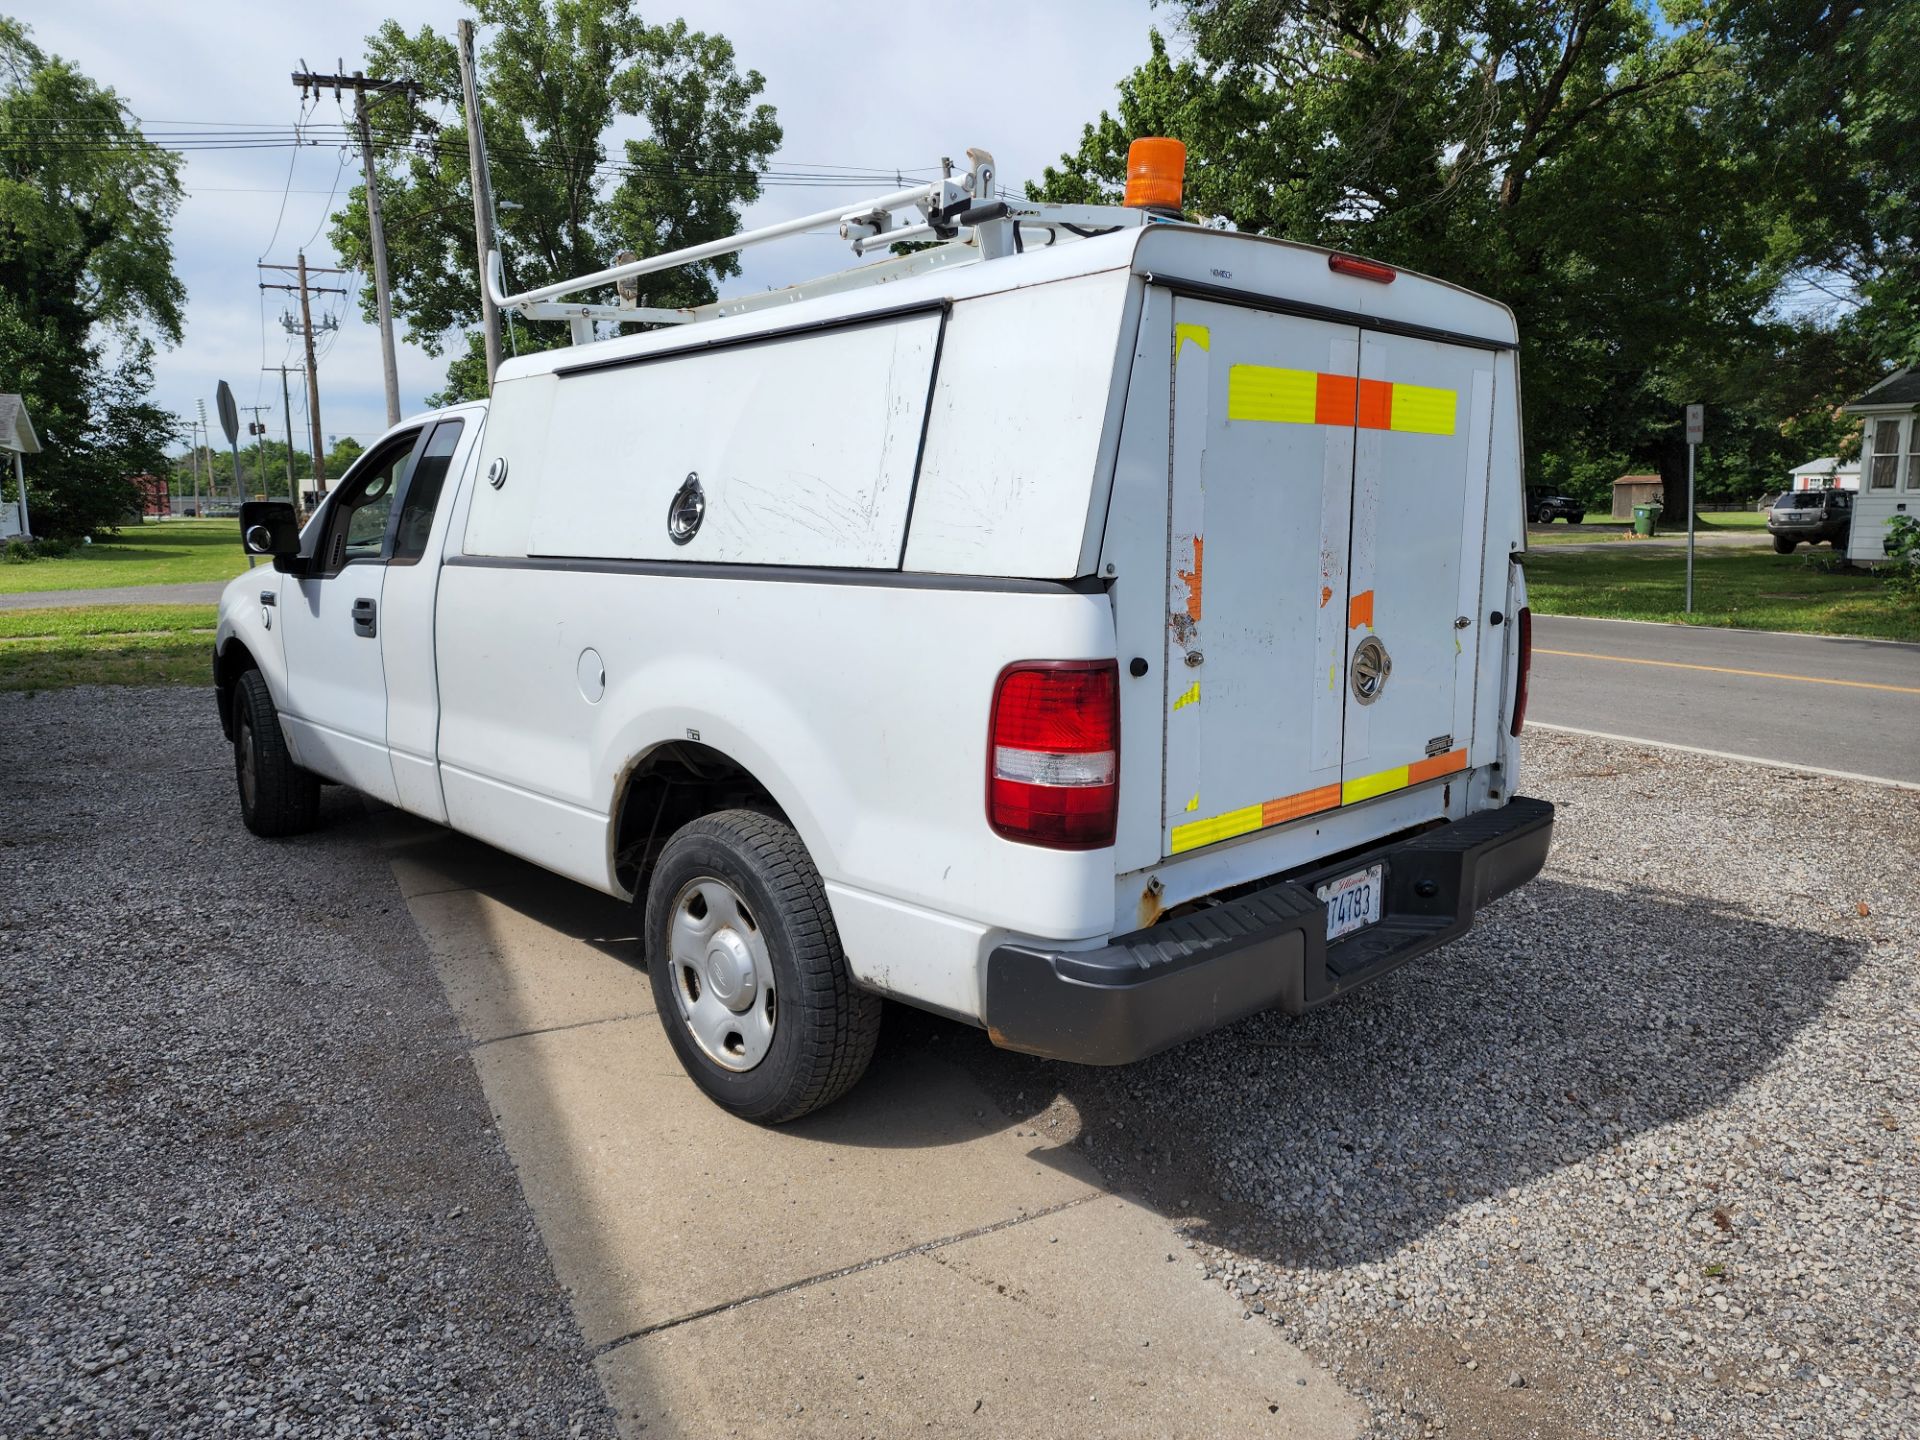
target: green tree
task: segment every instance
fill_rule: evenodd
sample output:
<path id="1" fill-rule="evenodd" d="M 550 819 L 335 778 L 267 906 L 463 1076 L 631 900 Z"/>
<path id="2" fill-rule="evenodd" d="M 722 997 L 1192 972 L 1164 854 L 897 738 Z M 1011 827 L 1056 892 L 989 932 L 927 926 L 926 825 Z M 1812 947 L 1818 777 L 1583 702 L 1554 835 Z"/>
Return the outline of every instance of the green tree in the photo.
<path id="1" fill-rule="evenodd" d="M 179 343 L 185 293 L 173 270 L 169 225 L 181 198 L 176 158 L 145 140 L 121 100 L 61 59 L 43 53 L 22 23 L 0 16 L 0 388 L 21 392 L 45 449 L 29 465 L 29 513 L 36 533 L 65 538 L 114 527 L 136 504 L 131 474 L 165 472 L 165 447 L 177 423 L 149 401 L 153 342 Z"/>
<path id="2" fill-rule="evenodd" d="M 1122 82 L 1117 113 L 1102 115 L 1037 189 L 1061 200 L 1117 197 L 1132 136 L 1171 133 L 1189 144 L 1189 209 L 1226 214 L 1242 228 L 1364 253 L 1464 284 L 1511 304 L 1520 322 L 1530 478 L 1603 502 L 1610 467 L 1657 465 L 1672 482 L 1685 476 L 1681 406 L 1700 399 L 1716 407 L 1717 485 L 1757 491 L 1817 416 L 1872 370 L 1863 343 L 1836 343 L 1831 328 L 1785 306 L 1793 280 L 1863 253 L 1859 225 L 1831 225 L 1824 243 L 1813 215 L 1841 201 L 1847 186 L 1808 180 L 1822 156 L 1789 151 L 1774 126 L 1814 136 L 1837 112 L 1794 57 L 1814 13 L 1855 10 L 1775 0 L 1771 8 L 1672 0 L 1661 24 L 1635 0 L 1567 0 L 1539 5 L 1500 0 L 1185 0 L 1181 7 L 1190 53 L 1176 57 L 1157 35 L 1149 61 Z M 1764 103 L 1783 76 L 1796 82 L 1788 113 Z M 1912 144 L 1911 130 L 1878 142 L 1891 155 Z"/>
<path id="3" fill-rule="evenodd" d="M 627 0 L 474 0 L 474 18 L 492 34 L 479 55 L 481 100 L 509 286 L 526 289 L 607 266 L 625 248 L 644 256 L 721 237 L 737 229 L 740 210 L 761 193 L 757 176 L 782 137 L 772 107 L 757 100 L 765 84 L 757 71 L 740 72 L 727 39 L 690 30 L 685 24 L 647 25 Z M 389 99 L 374 107 L 393 304 L 413 341 L 440 355 L 450 334 L 476 326 L 480 314 L 464 121 L 454 41 L 428 26 L 411 35 L 389 20 L 367 42 L 368 72 L 416 81 L 433 97 L 437 120 Z M 739 272 L 736 257 L 724 256 L 646 279 L 649 303 L 674 307 L 711 301 L 718 281 Z M 355 187 L 330 232 L 344 263 L 369 269 L 364 187 Z M 457 342 L 443 399 L 474 398 L 486 392 L 477 331 Z M 522 351 L 566 342 L 565 326 L 515 323 L 513 341 Z M 608 162 L 608 131 L 619 121 L 641 122 L 645 135 L 622 141 L 623 161 Z"/>

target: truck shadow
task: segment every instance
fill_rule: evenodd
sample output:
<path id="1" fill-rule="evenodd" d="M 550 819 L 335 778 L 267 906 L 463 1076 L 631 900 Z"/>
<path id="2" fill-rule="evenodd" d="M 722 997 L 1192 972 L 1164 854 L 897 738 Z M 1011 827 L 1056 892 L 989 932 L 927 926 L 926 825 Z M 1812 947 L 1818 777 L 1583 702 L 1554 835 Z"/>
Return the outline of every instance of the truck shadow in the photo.
<path id="1" fill-rule="evenodd" d="M 1473 1203 L 1722 1102 L 1763 1073 L 1811 1022 L 1864 956 L 1863 944 L 1696 897 L 1641 887 L 1606 888 L 1542 878 L 1487 912 L 1472 935 L 1304 1018 L 1265 1013 L 1130 1067 L 1099 1071 L 1007 1055 L 959 1026 L 949 1050 L 1018 1122 L 1065 1098 L 1079 1115 L 1082 1147 L 1110 1184 L 1222 1238 L 1258 1240 L 1265 1252 L 1301 1265 L 1341 1265 L 1378 1259 Z"/>

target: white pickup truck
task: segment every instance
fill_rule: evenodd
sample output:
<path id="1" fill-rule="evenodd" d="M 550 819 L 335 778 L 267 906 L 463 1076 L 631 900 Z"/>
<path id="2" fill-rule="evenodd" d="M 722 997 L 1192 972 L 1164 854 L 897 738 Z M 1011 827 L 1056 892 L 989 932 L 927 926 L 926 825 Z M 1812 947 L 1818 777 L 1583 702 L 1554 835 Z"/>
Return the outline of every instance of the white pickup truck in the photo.
<path id="1" fill-rule="evenodd" d="M 1122 1064 L 1272 1006 L 1302 1013 L 1464 932 L 1478 908 L 1536 875 L 1549 849 L 1552 807 L 1515 794 L 1529 647 L 1516 333 L 1506 308 L 1445 283 L 1324 250 L 1114 212 L 972 202 L 949 186 L 919 207 L 940 248 L 686 317 L 690 322 L 522 357 L 502 366 L 490 399 L 409 419 L 369 449 L 298 532 L 289 506 L 248 506 L 247 544 L 275 564 L 234 580 L 221 602 L 214 675 L 249 827 L 282 836 L 315 824 L 321 782 L 342 783 L 643 907 L 646 960 L 663 1025 L 687 1070 L 720 1105 L 763 1123 L 804 1115 L 852 1086 L 872 1054 L 884 996 L 984 1027 L 998 1046 L 1076 1062 Z"/>

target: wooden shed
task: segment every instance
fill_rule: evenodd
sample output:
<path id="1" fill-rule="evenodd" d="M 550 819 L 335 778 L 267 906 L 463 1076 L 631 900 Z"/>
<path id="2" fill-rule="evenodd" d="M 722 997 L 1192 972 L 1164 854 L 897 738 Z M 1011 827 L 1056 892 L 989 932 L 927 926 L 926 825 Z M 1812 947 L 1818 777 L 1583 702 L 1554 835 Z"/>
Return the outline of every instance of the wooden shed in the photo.
<path id="1" fill-rule="evenodd" d="M 1613 483 L 1612 519 L 1631 521 L 1634 506 L 1648 503 L 1664 503 L 1664 482 L 1659 474 L 1628 474 L 1617 478 Z"/>

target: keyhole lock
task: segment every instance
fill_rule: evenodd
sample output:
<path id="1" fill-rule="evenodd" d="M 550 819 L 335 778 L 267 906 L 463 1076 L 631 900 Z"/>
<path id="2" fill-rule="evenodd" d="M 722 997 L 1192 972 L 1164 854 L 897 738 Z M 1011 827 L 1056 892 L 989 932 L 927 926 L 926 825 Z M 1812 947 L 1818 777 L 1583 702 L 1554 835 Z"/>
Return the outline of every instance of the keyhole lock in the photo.
<path id="1" fill-rule="evenodd" d="M 1196 668 L 1204 663 L 1203 653 L 1198 651 L 1190 651 L 1185 655 L 1184 662 L 1188 668 Z"/>

